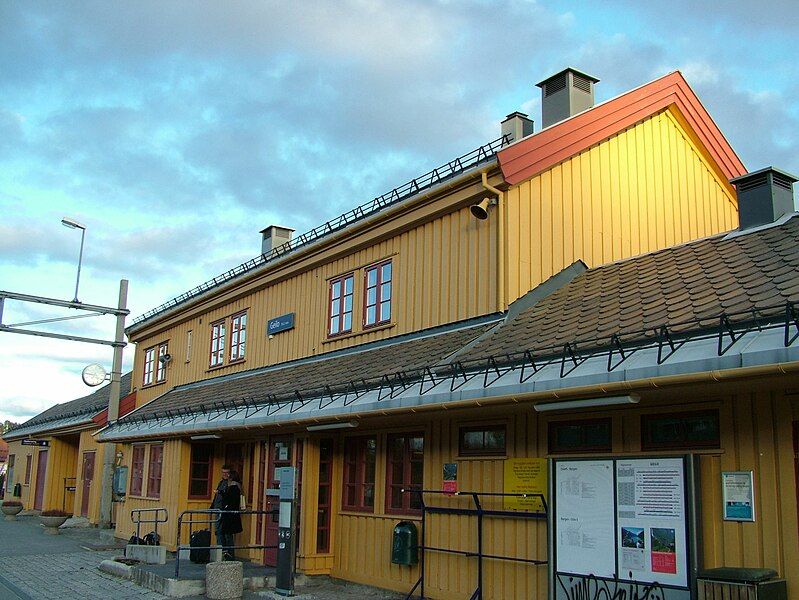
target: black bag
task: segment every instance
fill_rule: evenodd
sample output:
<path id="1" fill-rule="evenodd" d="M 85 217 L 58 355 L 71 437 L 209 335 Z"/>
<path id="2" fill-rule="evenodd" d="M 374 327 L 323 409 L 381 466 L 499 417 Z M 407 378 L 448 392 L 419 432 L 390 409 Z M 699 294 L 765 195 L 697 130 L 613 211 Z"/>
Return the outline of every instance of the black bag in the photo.
<path id="1" fill-rule="evenodd" d="M 130 538 L 128 542 L 128 545 L 144 545 L 145 543 L 144 539 L 143 539 L 139 537 L 134 534 Z"/>
<path id="2" fill-rule="evenodd" d="M 147 534 L 143 539 L 143 544 L 151 546 L 160 546 L 160 535 L 153 531 Z"/>
<path id="3" fill-rule="evenodd" d="M 209 547 L 211 546 L 211 531 L 206 529 L 193 532 L 190 537 L 190 547 L 191 547 L 189 555 L 190 561 L 196 563 L 206 563 L 210 562 L 210 551 Z M 205 549 L 193 549 L 196 547 L 205 547 Z"/>

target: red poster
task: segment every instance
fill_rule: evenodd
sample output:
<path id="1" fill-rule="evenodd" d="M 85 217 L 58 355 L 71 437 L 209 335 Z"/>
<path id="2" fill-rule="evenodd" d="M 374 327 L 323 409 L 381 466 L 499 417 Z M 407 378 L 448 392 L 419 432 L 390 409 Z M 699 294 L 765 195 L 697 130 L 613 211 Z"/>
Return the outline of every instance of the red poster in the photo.
<path id="1" fill-rule="evenodd" d="M 457 481 L 443 481 L 443 490 L 444 492 L 453 494 L 457 492 Z"/>
<path id="2" fill-rule="evenodd" d="M 668 552 L 651 552 L 652 572 L 660 573 L 677 574 L 676 554 Z"/>

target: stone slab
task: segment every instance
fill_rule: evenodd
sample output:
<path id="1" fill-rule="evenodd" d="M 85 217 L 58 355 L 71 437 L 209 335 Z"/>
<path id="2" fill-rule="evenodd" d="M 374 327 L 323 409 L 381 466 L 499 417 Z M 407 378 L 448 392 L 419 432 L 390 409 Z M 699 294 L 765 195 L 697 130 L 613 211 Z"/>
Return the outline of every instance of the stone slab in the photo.
<path id="1" fill-rule="evenodd" d="M 243 566 L 241 562 L 235 561 L 211 563 L 206 565 L 206 595 L 209 600 L 235 600 L 242 597 L 243 593 Z"/>
<path id="2" fill-rule="evenodd" d="M 155 546 L 130 544 L 126 546 L 125 553 L 125 557 L 136 559 L 147 564 L 165 564 L 167 555 L 166 546 Z"/>

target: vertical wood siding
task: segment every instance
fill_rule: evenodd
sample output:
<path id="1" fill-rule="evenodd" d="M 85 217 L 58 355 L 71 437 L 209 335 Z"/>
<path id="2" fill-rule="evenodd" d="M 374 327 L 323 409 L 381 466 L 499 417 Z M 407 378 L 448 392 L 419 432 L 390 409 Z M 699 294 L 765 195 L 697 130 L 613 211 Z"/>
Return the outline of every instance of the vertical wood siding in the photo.
<path id="1" fill-rule="evenodd" d="M 280 282 L 198 317 L 186 321 L 163 333 L 137 343 L 133 385 L 138 388 L 137 407 L 179 384 L 322 353 L 497 311 L 496 265 L 497 261 L 497 220 L 478 221 L 470 215 L 468 208 L 462 208 L 386 240 Z M 363 331 L 361 324 L 363 301 L 363 267 L 387 258 L 393 259 L 392 318 L 390 327 Z M 209 369 L 210 323 L 248 309 L 246 361 L 232 366 Z M 327 340 L 328 281 L 335 276 L 355 271 L 353 335 Z M 153 344 L 169 341 L 169 353 L 174 357 L 167 367 L 167 383 L 141 388 L 144 350 Z M 267 320 L 290 312 L 296 313 L 295 329 L 267 338 Z M 188 331 L 192 331 L 192 346 L 190 360 L 186 361 Z M 226 348 L 229 354 L 230 334 L 228 330 Z"/>
<path id="2" fill-rule="evenodd" d="M 582 260 L 591 267 L 686 242 L 736 228 L 738 223 L 735 194 L 684 128 L 678 113 L 666 110 L 510 189 L 507 194 L 507 299 L 510 303 L 576 260 Z"/>

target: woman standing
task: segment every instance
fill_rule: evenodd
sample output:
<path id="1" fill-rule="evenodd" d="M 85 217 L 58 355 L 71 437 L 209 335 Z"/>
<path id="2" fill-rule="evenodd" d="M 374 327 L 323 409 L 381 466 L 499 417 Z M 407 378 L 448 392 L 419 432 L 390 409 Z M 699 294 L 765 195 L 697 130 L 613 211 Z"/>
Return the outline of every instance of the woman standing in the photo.
<path id="1" fill-rule="evenodd" d="M 243 531 L 241 519 L 241 515 L 235 512 L 223 512 L 219 517 L 217 529 L 219 541 L 223 547 L 223 560 L 235 560 L 235 547 L 234 535 Z M 223 490 L 218 490 L 221 499 L 219 509 L 223 511 L 241 511 L 240 503 L 242 492 L 240 476 L 235 470 L 231 470 L 227 485 Z"/>

